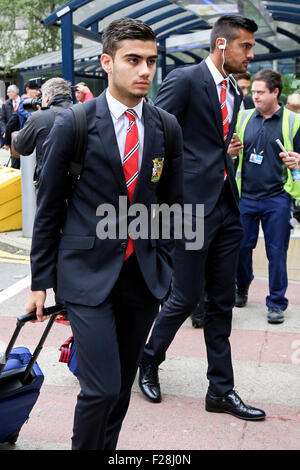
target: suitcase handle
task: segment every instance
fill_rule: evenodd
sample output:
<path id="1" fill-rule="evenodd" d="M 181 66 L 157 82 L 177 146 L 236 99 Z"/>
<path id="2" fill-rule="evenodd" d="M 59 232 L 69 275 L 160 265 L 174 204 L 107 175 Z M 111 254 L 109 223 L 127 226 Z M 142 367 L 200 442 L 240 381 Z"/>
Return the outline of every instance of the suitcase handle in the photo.
<path id="1" fill-rule="evenodd" d="M 44 307 L 43 310 L 43 316 L 48 316 L 54 314 L 54 315 L 58 315 L 64 309 L 63 305 L 58 304 L 50 307 Z M 36 312 L 36 310 L 35 310 L 31 312 L 23 315 L 17 318 L 17 322 L 24 324 L 29 321 L 32 321 L 37 319 Z"/>
<path id="2" fill-rule="evenodd" d="M 56 304 L 58 305 L 43 308 L 43 316 L 51 315 L 51 316 L 41 338 L 26 369 L 25 371 L 24 380 L 27 380 L 32 369 L 47 337 L 54 321 L 56 316 L 64 310 L 64 306 L 60 304 Z M 23 326 L 29 321 L 36 320 L 36 310 L 21 316 L 17 318 L 17 324 L 15 330 L 3 356 L 0 359 L 0 375 L 5 365 L 9 355 Z"/>

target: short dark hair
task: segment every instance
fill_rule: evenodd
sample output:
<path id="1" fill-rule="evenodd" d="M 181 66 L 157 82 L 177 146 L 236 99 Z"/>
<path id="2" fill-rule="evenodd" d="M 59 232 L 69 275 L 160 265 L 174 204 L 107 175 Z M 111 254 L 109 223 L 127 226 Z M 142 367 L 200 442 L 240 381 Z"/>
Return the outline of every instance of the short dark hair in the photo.
<path id="1" fill-rule="evenodd" d="M 219 37 L 224 37 L 228 43 L 234 40 L 239 37 L 240 33 L 240 28 L 245 29 L 253 33 L 257 31 L 258 27 L 256 23 L 252 20 L 242 16 L 232 14 L 234 15 L 223 15 L 214 23 L 210 38 L 210 52 L 214 52 L 216 45 L 216 39 Z"/>
<path id="2" fill-rule="evenodd" d="M 253 80 L 254 81 L 263 81 L 267 84 L 266 85 L 270 92 L 273 92 L 277 87 L 279 90 L 278 98 L 280 96 L 283 86 L 283 81 L 281 73 L 278 72 L 271 69 L 263 69 L 259 71 L 258 71 L 255 76 Z"/>
<path id="3" fill-rule="evenodd" d="M 102 36 L 103 52 L 109 55 L 114 58 L 116 52 L 119 46 L 119 43 L 124 40 L 129 39 L 131 40 L 156 41 L 156 37 L 153 31 L 150 26 L 139 20 L 131 18 L 121 18 L 110 23 L 105 29 Z"/>
<path id="4" fill-rule="evenodd" d="M 250 80 L 251 78 L 251 73 L 247 71 L 246 72 L 234 74 L 234 77 L 236 81 L 243 80 L 241 79 Z"/>

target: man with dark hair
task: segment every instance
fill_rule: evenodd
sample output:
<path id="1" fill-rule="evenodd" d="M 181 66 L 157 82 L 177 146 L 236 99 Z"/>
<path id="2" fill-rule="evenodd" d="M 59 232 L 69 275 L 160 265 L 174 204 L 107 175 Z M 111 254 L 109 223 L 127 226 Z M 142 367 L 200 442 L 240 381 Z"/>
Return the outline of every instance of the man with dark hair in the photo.
<path id="1" fill-rule="evenodd" d="M 23 128 L 26 121 L 29 117 L 31 113 L 23 107 L 24 100 L 28 98 L 35 99 L 40 95 L 40 89 L 36 83 L 35 82 L 35 81 L 28 80 L 24 85 L 24 94 L 22 95 L 20 103 L 18 109 L 18 115 L 20 123 L 20 128 L 22 129 Z"/>
<path id="2" fill-rule="evenodd" d="M 37 308 L 38 319 L 42 321 L 42 309 L 48 288 L 57 288 L 57 296 L 65 302 L 75 341 L 78 376 L 81 388 L 75 411 L 72 445 L 73 450 L 107 450 L 116 448 L 119 433 L 129 404 L 132 386 L 147 337 L 159 307 L 160 301 L 166 294 L 171 281 L 173 240 L 150 239 L 131 237 L 128 233 L 132 216 L 124 213 L 131 202 L 142 205 L 150 216 L 153 203 L 171 205 L 182 202 L 182 139 L 181 130 L 175 118 L 165 113 L 171 126 L 172 151 L 167 152 L 163 126 L 158 109 L 144 101 L 156 71 L 157 47 L 155 36 L 150 27 L 138 20 L 128 18 L 114 21 L 103 34 L 103 52 L 100 63 L 108 75 L 108 88 L 100 96 L 81 105 L 87 111 L 88 139 L 83 171 L 74 189 L 64 218 L 65 189 L 67 185 L 69 164 L 74 151 L 74 122 L 71 109 L 59 113 L 44 146 L 44 159 L 38 194 L 37 211 L 33 234 L 31 255 L 32 269 L 32 291 L 28 304 L 28 311 Z M 105 229 L 107 225 L 115 227 L 109 235 Z M 114 214 L 108 223 L 107 213 Z M 105 46 L 109 43 L 114 45 L 109 49 Z"/>
<path id="3" fill-rule="evenodd" d="M 241 104 L 240 110 L 246 109 L 250 109 L 254 108 L 254 104 L 251 96 L 248 94 L 250 89 L 251 83 L 250 78 L 251 80 L 251 76 L 250 72 L 246 71 L 246 72 L 238 74 L 235 74 L 234 77 L 236 81 L 238 86 L 239 86 L 243 93 L 243 100 Z"/>
<path id="4" fill-rule="evenodd" d="M 300 181 L 295 178 L 290 169 L 285 168 L 279 155 L 280 149 L 275 141 L 279 139 L 288 151 L 300 152 L 300 115 L 289 110 L 278 102 L 283 85 L 282 77 L 280 73 L 270 69 L 265 69 L 260 71 L 255 75 L 252 87 L 252 94 L 256 109 L 242 111 L 237 122 L 237 131 L 241 144 L 239 148 L 240 152 L 239 163 L 236 175 L 240 197 L 240 208 L 244 233 L 240 251 L 237 274 L 237 280 L 236 307 L 244 307 L 247 303 L 249 286 L 253 279 L 252 254 L 257 242 L 260 222 L 264 233 L 266 251 L 269 263 L 269 294 L 266 298 L 268 322 L 276 324 L 284 322 L 284 312 L 288 305 L 288 300 L 285 295 L 288 284 L 287 271 L 287 252 L 290 235 L 291 198 L 300 199 Z"/>
<path id="5" fill-rule="evenodd" d="M 262 410 L 246 406 L 234 390 L 234 383 L 229 338 L 231 331 L 232 309 L 234 305 L 236 267 L 242 231 L 238 206 L 238 196 L 232 160 L 227 154 L 227 148 L 233 134 L 242 97 L 230 73 L 245 72 L 248 64 L 253 57 L 254 36 L 257 26 L 253 21 L 233 14 L 219 19 L 214 25 L 211 35 L 211 52 L 208 58 L 197 65 L 173 70 L 167 77 L 159 91 L 156 103 L 176 116 L 183 130 L 184 148 L 184 202 L 191 204 L 195 210 L 197 204 L 204 204 L 204 244 L 201 249 L 185 250 L 185 240 L 177 240 L 171 293 L 159 314 L 146 347 L 140 369 L 139 385 L 146 397 L 154 403 L 162 401 L 158 376 L 158 366 L 165 358 L 166 352 L 180 326 L 195 308 L 205 286 L 205 308 L 204 331 L 207 350 L 209 387 L 206 397 L 206 410 L 210 412 L 226 412 L 243 419 L 258 420 L 266 416 Z M 195 211 L 192 220 L 196 221 Z"/>

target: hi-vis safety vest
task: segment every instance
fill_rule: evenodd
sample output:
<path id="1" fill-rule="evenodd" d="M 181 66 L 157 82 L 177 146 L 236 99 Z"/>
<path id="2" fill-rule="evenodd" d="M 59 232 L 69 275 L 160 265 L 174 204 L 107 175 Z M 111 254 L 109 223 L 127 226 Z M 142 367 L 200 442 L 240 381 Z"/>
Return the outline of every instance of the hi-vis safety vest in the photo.
<path id="1" fill-rule="evenodd" d="M 282 117 L 282 128 L 283 144 L 287 151 L 293 151 L 293 140 L 300 126 L 300 114 L 291 111 L 284 107 Z M 242 144 L 244 143 L 244 136 L 246 127 L 256 108 L 254 108 L 239 112 L 236 128 L 236 131 Z M 300 182 L 293 181 L 291 171 L 285 167 L 285 183 L 283 187 L 286 192 L 290 194 L 293 199 L 300 200 Z M 240 197 L 241 197 L 242 181 L 242 169 L 244 152 L 242 148 L 240 152 L 238 168 L 236 174 L 236 181 Z"/>

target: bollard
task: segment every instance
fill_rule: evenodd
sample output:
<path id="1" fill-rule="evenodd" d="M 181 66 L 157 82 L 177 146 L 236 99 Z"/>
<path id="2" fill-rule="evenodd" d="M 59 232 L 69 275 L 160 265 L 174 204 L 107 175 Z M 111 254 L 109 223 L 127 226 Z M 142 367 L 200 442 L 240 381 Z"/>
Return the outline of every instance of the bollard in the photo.
<path id="1" fill-rule="evenodd" d="M 23 236 L 26 238 L 32 238 L 34 220 L 35 216 L 36 208 L 36 193 L 35 188 L 33 184 L 33 179 L 35 167 L 36 160 L 35 151 L 29 156 L 20 156 L 21 160 L 21 173 L 22 195 L 22 226 Z"/>

